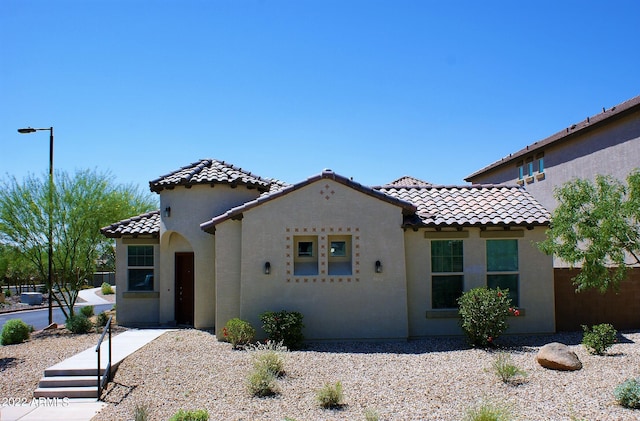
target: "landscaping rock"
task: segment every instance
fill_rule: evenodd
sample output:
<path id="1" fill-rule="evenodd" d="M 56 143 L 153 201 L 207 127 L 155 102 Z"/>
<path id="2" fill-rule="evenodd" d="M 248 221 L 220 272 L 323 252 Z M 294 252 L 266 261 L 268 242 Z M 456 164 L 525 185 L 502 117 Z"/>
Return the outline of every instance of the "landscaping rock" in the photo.
<path id="1" fill-rule="evenodd" d="M 543 367 L 556 370 L 571 371 L 579 370 L 582 368 L 582 364 L 577 356 L 567 345 L 557 342 L 552 342 L 541 347 L 536 357 L 536 361 Z"/>

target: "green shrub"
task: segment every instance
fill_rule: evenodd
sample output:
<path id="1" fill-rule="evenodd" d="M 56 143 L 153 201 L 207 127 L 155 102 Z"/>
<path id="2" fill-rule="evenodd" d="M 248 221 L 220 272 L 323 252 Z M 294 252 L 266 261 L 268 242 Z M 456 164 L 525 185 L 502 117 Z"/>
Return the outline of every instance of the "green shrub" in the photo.
<path id="1" fill-rule="evenodd" d="M 640 379 L 629 379 L 617 386 L 614 392 L 614 395 L 618 403 L 624 407 L 632 409 L 640 409 Z"/>
<path id="2" fill-rule="evenodd" d="M 80 308 L 80 313 L 83 315 L 87 318 L 92 317 L 94 314 L 94 308 L 92 305 L 88 305 Z"/>
<path id="3" fill-rule="evenodd" d="M 468 409 L 463 420 L 466 421 L 509 421 L 513 419 L 511 412 L 506 406 L 490 403 L 483 403 L 478 406 Z"/>
<path id="4" fill-rule="evenodd" d="M 250 346 L 246 349 L 253 353 L 253 363 L 255 370 L 262 366 L 273 373 L 277 377 L 281 377 L 285 375 L 283 353 L 287 351 L 287 348 L 278 343 L 275 343 L 271 341 L 267 341 L 267 343 Z"/>
<path id="5" fill-rule="evenodd" d="M 599 325 L 595 325 L 590 329 L 584 325 L 582 327 L 584 332 L 582 342 L 589 353 L 599 355 L 604 355 L 609 348 L 616 342 L 616 338 L 617 332 L 611 324 L 600 324 Z"/>
<path id="6" fill-rule="evenodd" d="M 96 322 L 97 326 L 103 327 L 107 324 L 109 317 L 106 312 L 103 311 L 97 315 Z"/>
<path id="7" fill-rule="evenodd" d="M 7 297 L 8 298 L 12 296 L 12 293 L 10 289 L 8 288 L 4 291 L 5 297 Z"/>
<path id="8" fill-rule="evenodd" d="M 81 334 L 90 332 L 93 328 L 93 324 L 88 318 L 81 314 L 77 315 L 74 315 L 68 318 L 65 323 L 66 328 L 73 333 L 77 334 Z"/>
<path id="9" fill-rule="evenodd" d="M 223 329 L 223 333 L 224 339 L 230 342 L 235 349 L 248 344 L 252 341 L 255 335 L 255 330 L 249 322 L 237 318 L 233 318 L 228 321 Z"/>
<path id="10" fill-rule="evenodd" d="M 265 312 L 259 316 L 263 324 L 263 328 L 269 339 L 277 343 L 281 343 L 289 349 L 300 349 L 302 345 L 304 338 L 302 331 L 304 327 L 302 314 L 298 312 L 291 312 L 284 310 L 277 312 Z"/>
<path id="11" fill-rule="evenodd" d="M 168 420 L 170 421 L 205 421 L 209 420 L 209 414 L 207 410 L 203 409 L 186 411 L 181 409 Z"/>
<path id="12" fill-rule="evenodd" d="M 3 345 L 7 345 L 21 343 L 30 338 L 30 334 L 33 330 L 33 327 L 26 324 L 20 319 L 11 319 L 6 322 L 2 330 L 0 338 L 0 343 Z"/>
<path id="13" fill-rule="evenodd" d="M 494 340 L 508 328 L 507 318 L 510 314 L 519 315 L 519 311 L 513 308 L 508 294 L 508 290 L 492 289 L 484 287 L 472 289 L 464 293 L 458 300 L 461 326 L 468 338 L 471 345 L 476 346 L 484 347 L 492 345 Z"/>
<path id="14" fill-rule="evenodd" d="M 511 356 L 506 353 L 499 353 L 493 363 L 493 370 L 504 383 L 508 383 L 515 384 L 519 383 L 523 377 L 526 377 L 527 373 L 512 363 Z"/>
<path id="15" fill-rule="evenodd" d="M 343 396 L 342 385 L 339 380 L 335 385 L 328 383 L 325 384 L 324 387 L 317 391 L 316 398 L 321 407 L 326 409 L 337 408 L 341 407 L 343 402 Z"/>
<path id="16" fill-rule="evenodd" d="M 247 388 L 251 395 L 261 397 L 271 396 L 279 393 L 279 388 L 276 381 L 276 375 L 265 365 L 259 365 L 254 367 L 254 369 L 250 374 L 247 380 Z"/>
<path id="17" fill-rule="evenodd" d="M 101 285 L 101 291 L 103 295 L 110 295 L 114 294 L 114 291 L 112 287 L 109 283 L 105 282 L 104 281 Z"/>

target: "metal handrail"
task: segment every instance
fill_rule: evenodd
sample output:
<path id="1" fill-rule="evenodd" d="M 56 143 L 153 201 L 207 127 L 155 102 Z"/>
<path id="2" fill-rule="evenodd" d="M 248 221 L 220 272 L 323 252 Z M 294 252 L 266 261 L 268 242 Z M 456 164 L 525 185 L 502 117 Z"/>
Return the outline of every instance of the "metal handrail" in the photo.
<path id="1" fill-rule="evenodd" d="M 114 316 L 110 316 L 103 330 L 103 332 L 99 340 L 96 348 L 97 356 L 97 400 L 100 401 L 101 397 L 102 391 L 107 382 L 111 381 L 111 362 L 112 358 L 111 335 L 111 325 L 113 317 Z M 109 336 L 108 361 L 104 374 L 101 379 L 100 367 L 101 357 L 101 353 L 100 349 L 106 333 L 108 332 Z"/>

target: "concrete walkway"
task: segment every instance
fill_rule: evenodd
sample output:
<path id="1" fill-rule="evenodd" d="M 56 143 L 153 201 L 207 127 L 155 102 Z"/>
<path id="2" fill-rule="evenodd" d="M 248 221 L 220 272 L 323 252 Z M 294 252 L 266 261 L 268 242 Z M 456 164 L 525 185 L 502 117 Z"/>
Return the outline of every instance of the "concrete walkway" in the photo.
<path id="1" fill-rule="evenodd" d="M 46 397 L 34 398 L 29 402 L 20 402 L 20 405 L 13 405 L 5 406 L 0 409 L 0 421 L 11 421 L 15 420 L 26 421 L 52 420 L 87 421 L 96 415 L 106 404 L 95 399 L 77 399 Z M 131 329 L 112 337 L 112 366 L 116 367 L 129 355 L 141 348 L 170 329 Z M 59 363 L 47 369 L 45 373 L 63 375 L 67 376 L 71 373 L 93 370 L 95 374 L 97 366 L 97 354 L 94 346 Z M 108 341 L 104 341 L 101 347 L 102 360 L 101 368 L 106 367 L 106 360 L 108 356 Z"/>

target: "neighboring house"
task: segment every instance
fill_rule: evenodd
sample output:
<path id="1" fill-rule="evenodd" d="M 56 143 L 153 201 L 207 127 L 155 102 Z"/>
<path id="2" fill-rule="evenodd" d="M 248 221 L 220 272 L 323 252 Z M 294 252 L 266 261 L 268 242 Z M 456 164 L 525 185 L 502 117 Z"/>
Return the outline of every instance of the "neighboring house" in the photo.
<path id="1" fill-rule="evenodd" d="M 575 124 L 547 138 L 534 143 L 468 176 L 465 180 L 472 183 L 519 183 L 542 204 L 552 212 L 557 206 L 553 191 L 567 182 L 580 178 L 593 180 L 597 174 L 612 176 L 623 181 L 634 170 L 640 168 L 640 95 L 631 99 Z M 640 268 L 635 268 L 630 271 L 629 281 L 622 284 L 619 293 L 611 292 L 603 296 L 593 291 L 575 295 L 571 279 L 576 274 L 576 270 L 570 270 L 567 263 L 555 259 L 555 283 L 557 330 L 568 330 L 579 329 L 580 325 L 606 322 L 613 323 L 619 328 L 640 328 L 640 314 L 637 310 L 640 299 Z"/>
<path id="2" fill-rule="evenodd" d="M 524 188 L 517 186 L 436 186 L 408 176 L 381 187 L 366 187 L 329 170 L 292 185 L 254 175 L 226 163 L 207 158 L 150 182 L 150 189 L 160 195 L 160 210 L 125 220 L 102 229 L 103 234 L 116 239 L 118 321 L 126 325 L 156 325 L 175 324 L 220 330 L 230 318 L 239 317 L 260 327 L 259 314 L 271 310 L 300 311 L 304 316 L 306 338 L 313 340 L 359 339 L 395 339 L 460 333 L 456 300 L 465 290 L 484 285 L 507 287 L 522 315 L 511 320 L 510 333 L 555 332 L 552 259 L 538 251 L 534 243 L 543 239 L 550 215 Z"/>
<path id="3" fill-rule="evenodd" d="M 498 184 L 507 183 L 523 185 L 543 206 L 552 211 L 558 206 L 553 194 L 554 189 L 577 178 L 593 180 L 597 174 L 610 175 L 623 181 L 635 169 L 640 168 L 640 95 L 629 100 L 586 119 L 542 140 L 536 142 L 466 177 L 465 181 L 475 184 L 490 183 Z"/>

